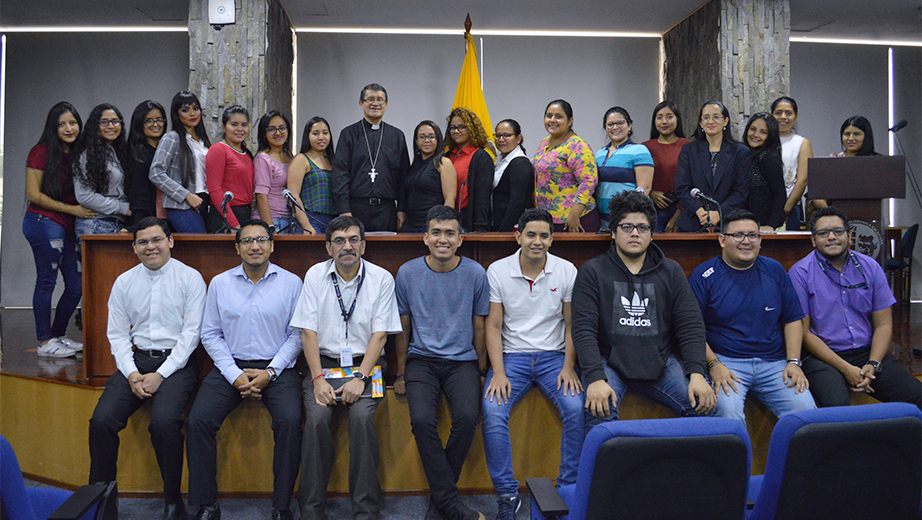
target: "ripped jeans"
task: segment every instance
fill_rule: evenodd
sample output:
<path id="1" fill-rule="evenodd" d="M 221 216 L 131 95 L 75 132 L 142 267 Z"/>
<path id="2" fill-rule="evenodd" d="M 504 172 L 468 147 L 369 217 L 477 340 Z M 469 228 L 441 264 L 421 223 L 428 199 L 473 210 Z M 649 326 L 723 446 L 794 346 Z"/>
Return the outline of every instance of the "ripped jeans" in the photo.
<path id="1" fill-rule="evenodd" d="M 61 225 L 45 216 L 27 210 L 22 225 L 23 232 L 32 249 L 36 267 L 36 282 L 32 301 L 37 339 L 42 342 L 55 337 L 64 336 L 70 319 L 82 296 L 82 282 L 80 264 L 80 253 L 75 233 L 64 229 Z M 58 276 L 59 271 L 64 279 L 64 290 L 57 303 L 54 322 L 51 321 L 52 298 Z"/>

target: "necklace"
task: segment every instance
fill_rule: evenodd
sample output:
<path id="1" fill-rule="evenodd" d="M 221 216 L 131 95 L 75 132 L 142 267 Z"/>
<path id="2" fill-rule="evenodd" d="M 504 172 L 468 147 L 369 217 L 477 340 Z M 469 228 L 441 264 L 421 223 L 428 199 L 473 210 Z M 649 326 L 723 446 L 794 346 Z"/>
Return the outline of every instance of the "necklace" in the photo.
<path id="1" fill-rule="evenodd" d="M 369 155 L 369 160 L 371 164 L 371 169 L 368 173 L 371 179 L 371 182 L 374 183 L 377 175 L 376 166 L 381 149 L 381 145 L 383 141 L 384 125 L 383 120 L 381 123 L 381 132 L 377 149 L 374 158 L 370 157 L 372 156 L 369 140 L 368 142 L 367 132 L 363 121 L 361 124 L 362 129 Z"/>
<path id="2" fill-rule="evenodd" d="M 227 138 L 221 140 L 226 144 L 226 145 L 234 150 L 239 153 L 244 153 L 242 149 L 243 148 L 240 148 L 236 147 L 229 142 L 225 139 Z"/>

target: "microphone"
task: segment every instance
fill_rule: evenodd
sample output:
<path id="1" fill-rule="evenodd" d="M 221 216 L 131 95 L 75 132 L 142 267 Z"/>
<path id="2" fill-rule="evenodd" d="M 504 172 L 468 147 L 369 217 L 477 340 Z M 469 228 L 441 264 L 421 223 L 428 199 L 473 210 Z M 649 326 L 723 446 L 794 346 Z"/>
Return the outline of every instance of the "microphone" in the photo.
<path id="1" fill-rule="evenodd" d="M 226 191 L 223 198 L 220 209 L 220 212 L 222 215 L 226 214 L 226 207 L 234 198 L 234 194 L 230 191 Z"/>
<path id="2" fill-rule="evenodd" d="M 906 127 L 908 124 L 907 120 L 903 119 L 898 122 L 892 127 L 888 130 L 895 133 Z"/>
<path id="3" fill-rule="evenodd" d="M 720 203 L 714 199 L 704 194 L 700 189 L 696 188 L 692 188 L 690 191 L 690 195 L 693 197 L 705 200 L 714 204 L 720 205 Z"/>
<path id="4" fill-rule="evenodd" d="M 642 194 L 645 194 L 645 191 L 643 187 L 637 186 L 634 191 L 638 192 Z"/>
<path id="5" fill-rule="evenodd" d="M 298 203 L 292 193 L 289 189 L 285 189 L 282 194 L 288 203 L 296 207 L 298 207 Z"/>

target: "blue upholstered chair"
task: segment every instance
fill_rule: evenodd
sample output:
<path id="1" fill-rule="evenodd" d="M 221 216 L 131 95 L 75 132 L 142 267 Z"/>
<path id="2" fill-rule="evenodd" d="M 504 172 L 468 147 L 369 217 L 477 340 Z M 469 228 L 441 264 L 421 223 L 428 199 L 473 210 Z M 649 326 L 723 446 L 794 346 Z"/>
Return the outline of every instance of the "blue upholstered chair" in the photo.
<path id="1" fill-rule="evenodd" d="M 76 493 L 62 489 L 48 488 L 25 487 L 21 470 L 13 448 L 5 437 L 0 436 L 0 512 L 0 518 L 12 520 L 33 520 L 56 519 L 107 520 L 117 518 L 117 494 L 115 490 L 115 483 L 89 485 L 81 487 Z"/>
<path id="2" fill-rule="evenodd" d="M 859 518 L 863 520 L 919 518 L 922 499 L 922 412 L 913 405 L 904 403 L 884 403 L 815 409 L 789 414 L 779 420 L 772 433 L 765 474 L 750 478 L 750 495 L 756 503 L 749 515 L 749 520 L 820 519 Z"/>
<path id="3" fill-rule="evenodd" d="M 745 511 L 746 489 L 751 467 L 751 446 L 747 432 L 739 421 L 720 418 L 675 418 L 677 419 L 623 420 L 604 423 L 593 428 L 587 436 L 582 452 L 577 480 L 574 485 L 560 486 L 558 496 L 550 479 L 526 479 L 532 498 L 532 519 L 551 518 L 568 514 L 570 520 L 597 519 L 672 519 L 681 518 L 742 519 Z"/>

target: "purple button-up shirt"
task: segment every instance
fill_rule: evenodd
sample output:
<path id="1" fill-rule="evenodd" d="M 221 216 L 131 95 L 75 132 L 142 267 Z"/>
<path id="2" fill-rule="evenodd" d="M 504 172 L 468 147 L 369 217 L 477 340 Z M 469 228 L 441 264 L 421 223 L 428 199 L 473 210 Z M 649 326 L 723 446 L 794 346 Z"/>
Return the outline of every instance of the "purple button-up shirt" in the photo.
<path id="1" fill-rule="evenodd" d="M 820 254 L 814 251 L 794 265 L 789 273 L 804 312 L 810 317 L 810 331 L 821 339 L 834 351 L 841 351 L 869 346 L 873 335 L 872 313 L 889 307 L 896 302 L 887 282 L 884 271 L 876 261 L 863 254 L 851 251 L 851 257 L 840 272 Z"/>

